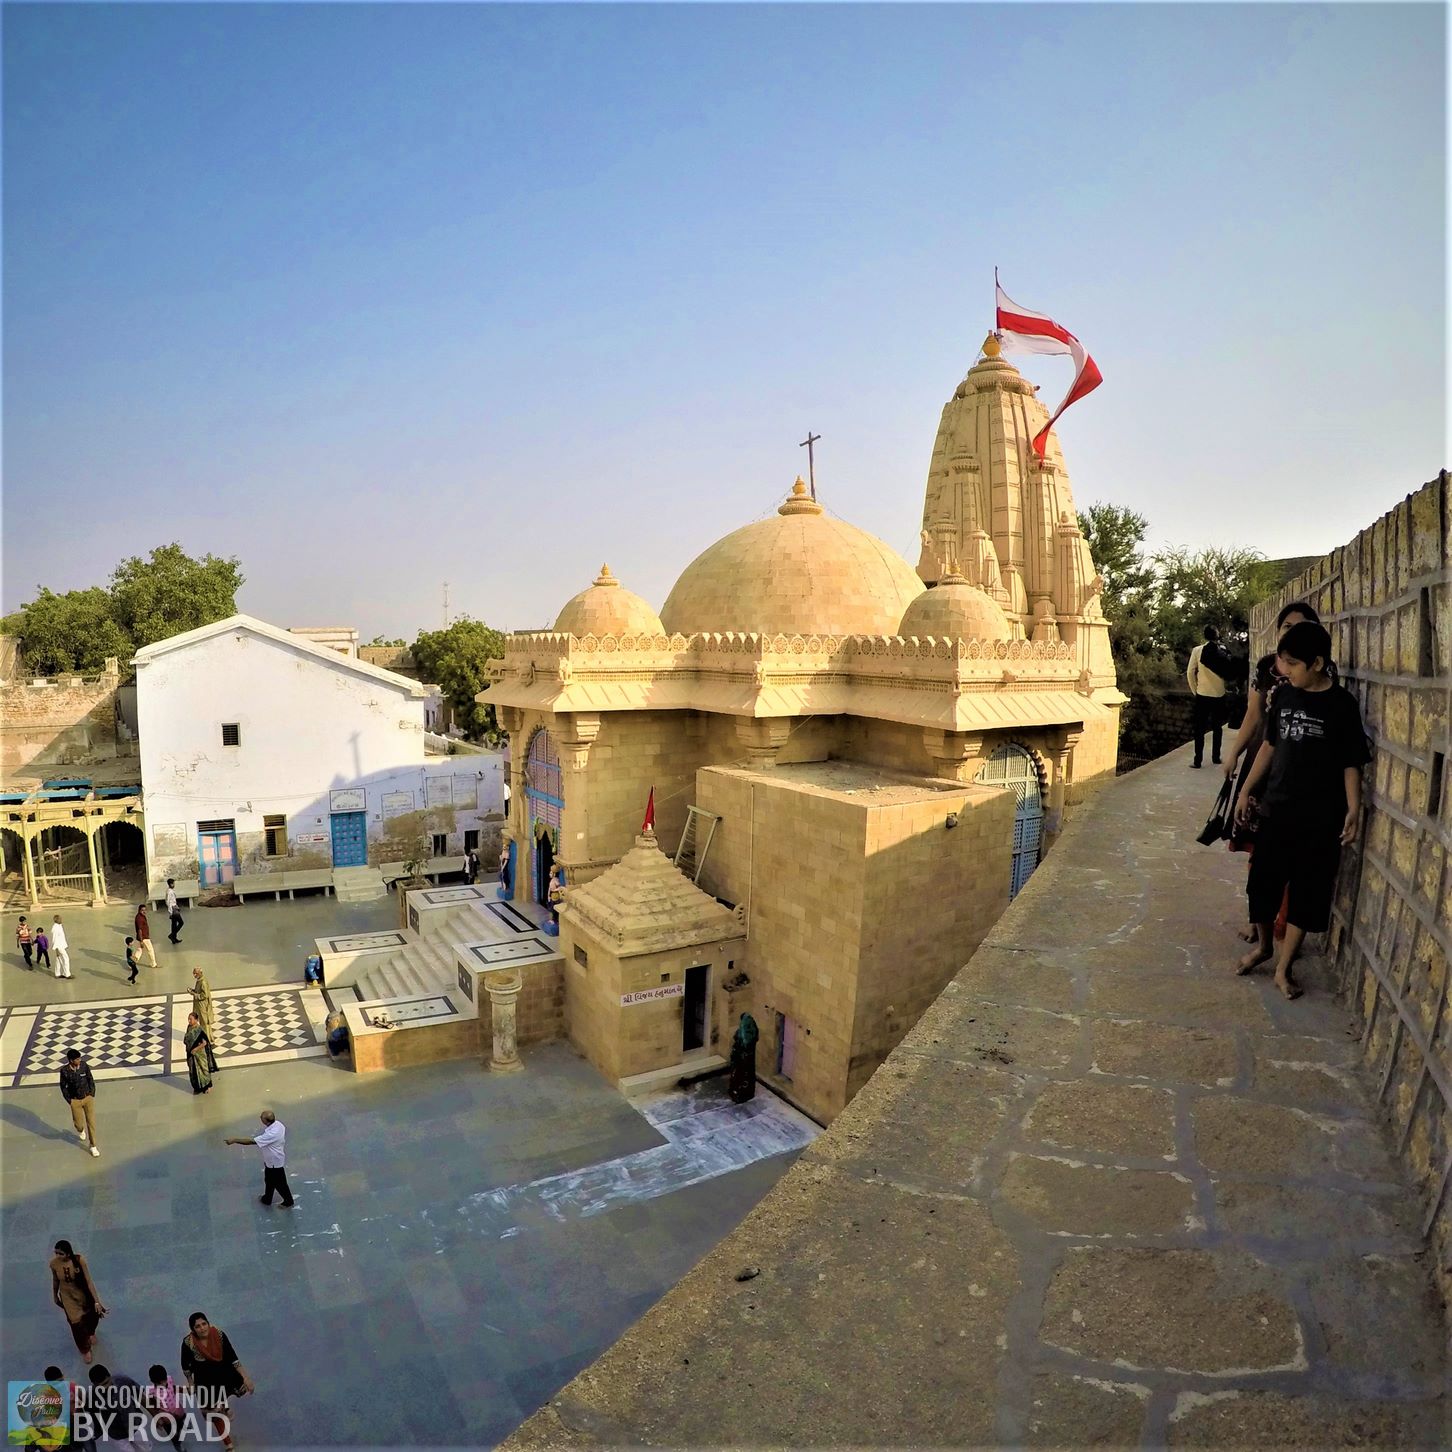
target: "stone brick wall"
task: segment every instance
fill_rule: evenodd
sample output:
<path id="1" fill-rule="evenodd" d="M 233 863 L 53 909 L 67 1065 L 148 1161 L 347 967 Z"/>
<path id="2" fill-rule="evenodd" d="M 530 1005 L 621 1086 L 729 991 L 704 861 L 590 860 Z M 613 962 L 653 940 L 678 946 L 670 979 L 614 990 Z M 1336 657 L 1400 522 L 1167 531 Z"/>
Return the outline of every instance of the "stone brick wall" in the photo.
<path id="1" fill-rule="evenodd" d="M 1424 1227 L 1435 1244 L 1444 1293 L 1452 1290 L 1452 1199 L 1448 1195 L 1452 1164 L 1452 1009 L 1447 992 L 1452 954 L 1452 746 L 1452 484 L 1446 471 L 1343 546 L 1320 560 L 1254 614 L 1252 629 L 1258 653 L 1274 648 L 1274 615 L 1290 599 L 1307 599 L 1317 607 L 1332 636 L 1334 656 L 1347 686 L 1357 695 L 1376 751 L 1364 779 L 1365 824 L 1359 849 L 1345 852 L 1328 946 L 1342 991 L 1360 1015 L 1363 1052 L 1377 1077 L 1382 1105 L 1401 1151 L 1423 1192 Z"/>
<path id="2" fill-rule="evenodd" d="M 97 677 L 70 676 L 55 680 L 21 678 L 0 683 L 0 769 L 13 770 L 33 764 L 78 765 L 117 757 L 116 700 L 120 679 L 118 661 L 107 660 L 108 671 Z"/>

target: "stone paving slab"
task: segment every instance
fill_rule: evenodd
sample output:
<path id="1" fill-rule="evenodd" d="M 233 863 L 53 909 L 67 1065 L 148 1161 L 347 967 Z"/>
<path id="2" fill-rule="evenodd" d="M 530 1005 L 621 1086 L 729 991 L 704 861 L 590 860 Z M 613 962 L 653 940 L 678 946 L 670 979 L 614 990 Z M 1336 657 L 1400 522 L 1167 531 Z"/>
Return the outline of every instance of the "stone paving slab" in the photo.
<path id="1" fill-rule="evenodd" d="M 1445 1329 L 1421 1253 L 1416 1196 L 1389 1153 L 1348 1018 L 1309 957 L 1303 999 L 1287 1004 L 1264 977 L 1236 978 L 1246 859 L 1194 844 L 1215 787 L 1180 752 L 1110 785 L 1077 818 L 980 949 L 838 1120 L 731 1235 L 609 1351 L 510 1437 L 507 1447 L 629 1445 L 1430 1446 L 1447 1444 Z"/>

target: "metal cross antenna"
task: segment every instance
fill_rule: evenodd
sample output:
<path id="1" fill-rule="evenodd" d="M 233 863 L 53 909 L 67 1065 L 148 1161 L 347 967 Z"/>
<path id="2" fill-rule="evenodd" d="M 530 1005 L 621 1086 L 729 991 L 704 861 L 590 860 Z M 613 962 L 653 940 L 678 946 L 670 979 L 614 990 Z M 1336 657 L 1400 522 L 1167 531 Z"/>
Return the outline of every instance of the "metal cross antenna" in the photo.
<path id="1" fill-rule="evenodd" d="M 814 434 L 809 430 L 807 438 L 798 445 L 809 449 L 809 478 L 811 498 L 816 501 L 814 466 L 814 445 L 822 436 Z"/>

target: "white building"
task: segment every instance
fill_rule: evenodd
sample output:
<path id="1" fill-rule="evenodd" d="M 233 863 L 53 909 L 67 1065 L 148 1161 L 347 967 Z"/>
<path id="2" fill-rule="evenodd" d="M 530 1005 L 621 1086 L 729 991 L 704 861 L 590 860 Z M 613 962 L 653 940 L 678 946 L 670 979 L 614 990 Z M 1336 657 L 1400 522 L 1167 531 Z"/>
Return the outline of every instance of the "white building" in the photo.
<path id="1" fill-rule="evenodd" d="M 150 876 L 201 877 L 204 887 L 239 875 L 298 868 L 355 866 L 396 857 L 400 838 L 419 831 L 430 832 L 435 856 L 456 855 L 483 843 L 485 818 L 502 814 L 504 785 L 500 755 L 425 756 L 425 686 L 331 647 L 241 614 L 145 647 L 135 657 L 141 769 Z"/>

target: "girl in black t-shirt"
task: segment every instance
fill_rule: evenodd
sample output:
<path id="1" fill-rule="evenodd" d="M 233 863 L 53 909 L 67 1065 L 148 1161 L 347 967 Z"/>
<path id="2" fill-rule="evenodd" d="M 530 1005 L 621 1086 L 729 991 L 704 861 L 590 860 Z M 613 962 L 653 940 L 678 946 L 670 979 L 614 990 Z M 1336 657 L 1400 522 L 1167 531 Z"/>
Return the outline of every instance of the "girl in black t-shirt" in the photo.
<path id="1" fill-rule="evenodd" d="M 1243 797 L 1245 783 L 1264 739 L 1267 719 L 1277 690 L 1285 681 L 1276 664 L 1275 651 L 1262 656 L 1254 668 L 1244 717 L 1224 762 L 1224 775 L 1235 780 L 1234 799 Z M 1309 602 L 1295 601 L 1281 608 L 1276 623 L 1278 636 L 1291 626 L 1306 621 L 1319 623 L 1319 615 Z M 1257 815 L 1253 812 L 1240 822 L 1233 822 L 1228 845 L 1232 852 L 1253 852 Z M 1239 935 L 1248 942 L 1256 942 L 1257 936 L 1254 921 L 1250 919 Z"/>
<path id="2" fill-rule="evenodd" d="M 1238 961 L 1237 972 L 1247 974 L 1273 956 L 1272 929 L 1283 895 L 1288 899 L 1287 926 L 1274 969 L 1276 985 L 1289 1000 L 1301 996 L 1290 970 L 1306 933 L 1327 929 L 1342 845 L 1354 843 L 1360 830 L 1361 770 L 1369 754 L 1356 698 L 1334 681 L 1330 665 L 1330 637 L 1322 626 L 1305 621 L 1289 629 L 1280 642 L 1277 662 L 1286 682 L 1278 688 L 1266 721 L 1266 736 L 1236 800 L 1236 818 L 1243 821 L 1258 807 L 1260 823 L 1248 881 L 1251 918 L 1257 928 L 1257 945 Z"/>

